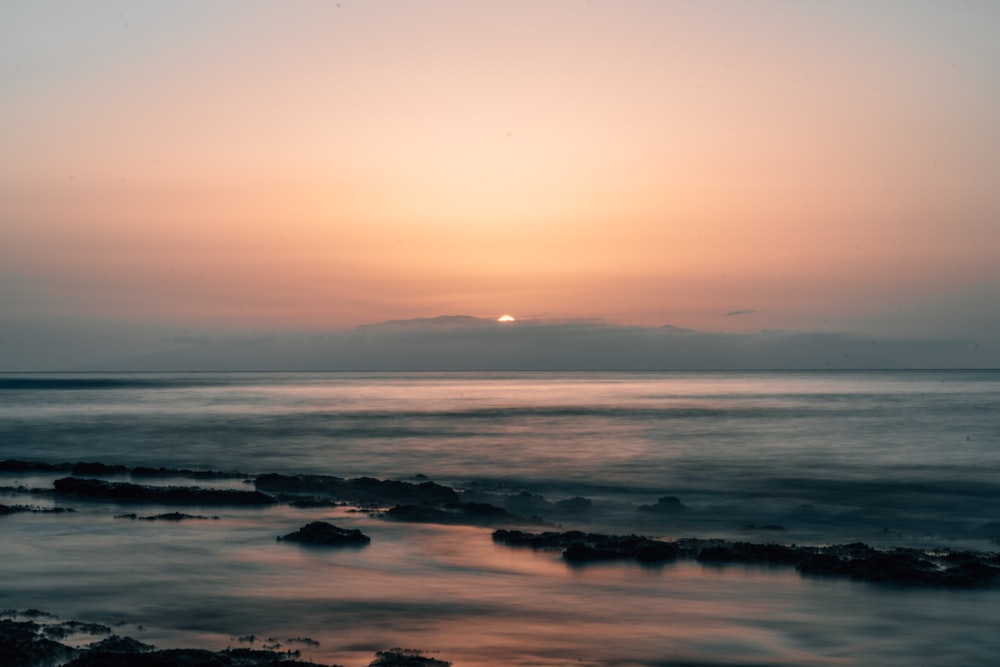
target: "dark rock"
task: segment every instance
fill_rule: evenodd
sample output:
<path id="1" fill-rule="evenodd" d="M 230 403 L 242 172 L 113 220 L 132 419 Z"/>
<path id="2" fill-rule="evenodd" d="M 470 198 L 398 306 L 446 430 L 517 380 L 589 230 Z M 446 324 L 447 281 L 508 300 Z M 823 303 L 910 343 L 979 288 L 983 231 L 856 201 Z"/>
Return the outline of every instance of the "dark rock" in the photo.
<path id="1" fill-rule="evenodd" d="M 54 639 L 63 639 L 68 636 L 75 634 L 105 635 L 111 633 L 111 629 L 107 626 L 101 624 L 91 623 L 86 623 L 78 621 L 67 621 L 59 623 L 43 626 L 42 631 L 45 636 Z"/>
<path id="2" fill-rule="evenodd" d="M 13 472 L 17 473 L 32 472 L 68 472 L 72 470 L 73 464 L 68 463 L 54 464 L 18 460 L 14 459 L 5 459 L 0 462 L 0 472 Z"/>
<path id="3" fill-rule="evenodd" d="M 453 525 L 485 525 L 539 523 L 537 519 L 530 520 L 510 513 L 504 509 L 486 503 L 464 502 L 454 502 L 442 507 L 426 505 L 399 505 L 391 508 L 380 515 L 384 519 L 395 521 L 421 523 L 433 523 Z"/>
<path id="4" fill-rule="evenodd" d="M 766 532 L 785 531 L 786 527 L 775 524 L 758 524 L 750 523 L 740 526 L 740 531 L 754 532 L 759 531 Z"/>
<path id="5" fill-rule="evenodd" d="M 636 510 L 642 512 L 664 514 L 674 514 L 686 511 L 689 508 L 681 502 L 676 496 L 665 496 L 658 499 L 656 505 L 642 505 Z"/>
<path id="6" fill-rule="evenodd" d="M 219 520 L 218 516 L 209 517 L 200 515 L 193 515 L 175 512 L 161 514 L 143 517 L 136 517 L 140 520 L 150 521 L 161 520 L 170 521 L 193 520 Z"/>
<path id="7" fill-rule="evenodd" d="M 9 514 L 25 512 L 36 513 L 61 513 L 74 512 L 74 509 L 61 507 L 43 508 L 33 506 L 21 505 L 0 505 L 0 516 Z"/>
<path id="8" fill-rule="evenodd" d="M 527 514 L 543 514 L 551 511 L 555 509 L 555 505 L 540 495 L 521 492 L 520 494 L 507 496 L 504 499 L 504 508 L 512 513 Z"/>
<path id="9" fill-rule="evenodd" d="M 167 649 L 138 654 L 90 651 L 70 662 L 64 667 L 234 667 L 238 665 L 275 665 L 280 664 L 277 657 L 271 654 L 270 661 L 237 662 L 225 652 L 216 652 L 200 649 Z"/>
<path id="10" fill-rule="evenodd" d="M 138 466 L 131 469 L 130 474 L 133 478 L 137 477 L 150 478 L 177 477 L 184 477 L 196 479 L 235 479 L 244 478 L 248 475 L 240 472 L 230 471 L 217 471 L 203 470 L 199 471 L 186 469 L 156 468 L 142 466 Z"/>
<path id="11" fill-rule="evenodd" d="M 33 621 L 17 621 L 6 619 L 0 619 L 0 665 L 7 667 L 37 667 L 41 665 L 51 665 L 66 661 L 76 654 L 75 650 L 58 642 L 44 637 L 40 632 L 41 626 Z"/>
<path id="12" fill-rule="evenodd" d="M 198 649 L 179 649 L 159 650 L 128 637 L 111 636 L 84 649 L 75 649 L 45 637 L 43 633 L 58 634 L 53 628 L 60 628 L 67 633 L 107 630 L 105 626 L 70 621 L 51 626 L 42 625 L 33 621 L 16 621 L 0 618 L 0 664 L 4 667 L 49 667 L 57 664 L 66 667 L 328 667 L 320 664 L 298 661 L 299 651 L 276 652 L 271 650 L 234 649 L 215 652 Z M 435 661 L 420 663 L 401 663 L 427 666 L 448 664 Z M 37 611 L 38 617 L 52 616 Z M 29 615 L 32 610 L 27 610 L 21 615 Z"/>
<path id="13" fill-rule="evenodd" d="M 385 651 L 377 651 L 375 660 L 369 664 L 369 667 L 449 667 L 452 663 L 431 658 L 423 655 L 421 651 L 397 648 L 393 648 Z"/>
<path id="14" fill-rule="evenodd" d="M 259 474 L 253 481 L 257 489 L 270 492 L 309 493 L 316 493 L 329 496 L 337 494 L 344 483 L 344 479 L 337 477 L 321 475 L 288 475 L 276 473 Z"/>
<path id="15" fill-rule="evenodd" d="M 593 504 L 590 499 L 582 497 L 574 497 L 555 502 L 555 509 L 558 513 L 565 514 L 584 514 L 592 511 Z"/>
<path id="16" fill-rule="evenodd" d="M 274 498 L 258 491 L 245 491 L 225 489 L 206 489 L 198 487 L 164 487 L 139 485 L 125 482 L 110 482 L 97 479 L 69 477 L 53 481 L 56 495 L 129 503 L 185 504 L 202 505 L 269 505 L 275 502 Z"/>
<path id="17" fill-rule="evenodd" d="M 618 550 L 596 546 L 583 542 L 574 542 L 562 552 L 562 556 L 567 562 L 576 563 L 594 562 L 610 560 L 616 560 L 629 557 L 628 555 Z"/>
<path id="18" fill-rule="evenodd" d="M 113 635 L 93 644 L 88 647 L 91 652 L 102 653 L 120 653 L 131 654 L 146 653 L 155 650 L 155 646 L 140 642 L 130 637 L 122 637 L 117 635 Z"/>
<path id="19" fill-rule="evenodd" d="M 128 472 L 128 468 L 122 465 L 110 465 L 98 462 L 77 462 L 72 469 L 71 474 L 80 476 L 91 475 L 103 475 L 120 474 Z"/>
<path id="20" fill-rule="evenodd" d="M 493 541 L 511 546 L 538 549 L 562 549 L 564 559 L 573 565 L 620 559 L 632 559 L 646 563 L 664 562 L 678 558 L 695 559 L 702 563 L 794 566 L 801 574 L 812 576 L 848 577 L 854 580 L 882 584 L 960 588 L 1000 586 L 1000 554 L 993 553 L 933 551 L 928 552 L 912 549 L 876 550 L 863 542 L 819 547 L 753 543 L 687 538 L 664 542 L 643 537 L 591 534 L 578 531 L 534 533 L 511 530 L 498 530 L 493 533 Z"/>
<path id="21" fill-rule="evenodd" d="M 635 552 L 634 557 L 638 562 L 648 564 L 668 562 L 677 558 L 680 553 L 675 543 L 652 541 L 642 546 Z"/>
<path id="22" fill-rule="evenodd" d="M 297 497 L 289 500 L 289 505 L 300 508 L 320 508 L 341 506 L 342 502 L 333 499 L 314 496 L 308 497 Z"/>
<path id="23" fill-rule="evenodd" d="M 535 549 L 563 549 L 563 559 L 570 563 L 577 564 L 613 560 L 632 559 L 645 564 L 660 563 L 675 559 L 679 554 L 676 544 L 633 535 L 627 536 L 611 536 L 578 531 L 550 532 L 535 534 L 511 530 L 498 530 L 493 533 L 493 541 L 511 546 L 528 547 Z"/>
<path id="24" fill-rule="evenodd" d="M 802 553 L 798 549 L 775 544 L 759 544 L 740 542 L 734 542 L 709 546 L 699 551 L 695 559 L 701 562 L 737 563 L 752 564 L 789 564 L 794 565 L 803 559 Z"/>
<path id="25" fill-rule="evenodd" d="M 273 473 L 256 476 L 255 485 L 257 489 L 272 492 L 279 492 L 320 495 L 356 503 L 381 506 L 401 504 L 421 504 L 442 505 L 459 501 L 459 496 L 453 489 L 428 481 L 417 484 L 393 480 L 383 480 L 367 477 L 346 480 L 338 477 L 318 475 L 285 475 Z"/>
<path id="26" fill-rule="evenodd" d="M 363 546 L 370 543 L 370 538 L 357 529 L 344 529 L 323 521 L 315 521 L 304 526 L 298 530 L 277 539 L 281 541 L 289 541 L 311 545 L 330 546 Z"/>

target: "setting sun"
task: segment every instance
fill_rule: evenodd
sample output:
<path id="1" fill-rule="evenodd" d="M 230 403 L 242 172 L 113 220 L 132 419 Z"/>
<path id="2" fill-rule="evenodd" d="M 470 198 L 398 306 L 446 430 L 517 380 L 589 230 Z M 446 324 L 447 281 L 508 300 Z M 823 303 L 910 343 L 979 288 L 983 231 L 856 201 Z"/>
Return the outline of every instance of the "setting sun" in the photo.
<path id="1" fill-rule="evenodd" d="M 503 323 L 512 322 L 516 321 L 514 317 L 508 314 L 504 314 L 497 318 L 497 321 Z"/>

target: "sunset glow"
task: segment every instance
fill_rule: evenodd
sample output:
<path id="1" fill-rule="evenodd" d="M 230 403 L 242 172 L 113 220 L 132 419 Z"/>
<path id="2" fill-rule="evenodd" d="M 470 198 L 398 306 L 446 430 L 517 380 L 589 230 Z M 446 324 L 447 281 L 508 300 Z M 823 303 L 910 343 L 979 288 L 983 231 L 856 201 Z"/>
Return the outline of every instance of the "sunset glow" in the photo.
<path id="1" fill-rule="evenodd" d="M 876 325 L 912 332 L 893 317 L 937 327 L 936 304 L 980 301 L 1000 288 L 1000 203 L 994 181 L 1000 170 L 1000 115 L 998 6 L 988 3 L 965 6 L 843 3 L 486 2 L 435 1 L 418 3 L 323 2 L 293 9 L 278 3 L 40 3 L 7 3 L 0 11 L 2 155 L 0 162 L 0 289 L 5 317 L 21 326 L 71 328 L 85 322 L 220 331 L 338 330 L 372 322 L 495 310 L 510 302 L 541 320 L 598 319 L 623 325 L 678 326 L 714 331 L 865 329 Z M 984 325 L 973 307 L 947 320 L 953 329 Z"/>
<path id="2" fill-rule="evenodd" d="M 503 323 L 513 322 L 516 321 L 514 317 L 510 315 L 506 314 L 497 318 L 497 321 Z"/>

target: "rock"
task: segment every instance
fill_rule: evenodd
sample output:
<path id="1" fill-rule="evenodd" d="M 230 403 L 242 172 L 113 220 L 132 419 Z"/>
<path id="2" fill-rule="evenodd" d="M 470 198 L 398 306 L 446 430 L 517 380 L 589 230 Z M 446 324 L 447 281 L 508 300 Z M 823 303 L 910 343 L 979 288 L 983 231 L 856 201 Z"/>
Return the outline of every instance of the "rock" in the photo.
<path id="1" fill-rule="evenodd" d="M 175 512 L 161 514 L 143 517 L 134 517 L 140 520 L 151 521 L 161 520 L 170 521 L 193 520 L 219 520 L 218 516 L 211 517 L 199 515 L 193 515 Z"/>
<path id="2" fill-rule="evenodd" d="M 25 512 L 46 514 L 51 513 L 61 513 L 74 512 L 74 509 L 61 507 L 43 508 L 33 506 L 19 505 L 14 505 L 10 506 L 4 505 L 0 505 L 0 516 L 9 514 Z"/>
<path id="3" fill-rule="evenodd" d="M 786 527 L 775 524 L 758 524 L 751 523 L 740 526 L 739 530 L 746 532 L 772 532 L 785 531 Z"/>
<path id="4" fill-rule="evenodd" d="M 139 477 L 151 478 L 174 477 L 184 477 L 196 479 L 236 479 L 248 477 L 244 473 L 232 471 L 190 470 L 188 469 L 157 468 L 138 466 L 131 469 L 130 476 L 134 478 Z"/>
<path id="5" fill-rule="evenodd" d="M 369 667 L 449 667 L 452 663 L 431 658 L 423 655 L 421 651 L 397 648 L 393 648 L 385 651 L 377 651 L 375 660 L 369 664 Z"/>
<path id="6" fill-rule="evenodd" d="M 442 507 L 426 505 L 397 505 L 378 516 L 393 521 L 421 523 L 433 523 L 453 525 L 485 525 L 539 523 L 538 519 L 529 519 L 509 513 L 505 509 L 485 503 L 471 502 L 454 502 Z"/>
<path id="7" fill-rule="evenodd" d="M 493 541 L 512 546 L 526 546 L 536 549 L 563 549 L 562 558 L 571 564 L 582 564 L 594 562 L 614 560 L 634 560 L 645 564 L 662 563 L 675 559 L 679 554 L 676 544 L 633 535 L 625 536 L 613 536 L 577 531 L 570 531 L 562 533 L 552 532 L 533 534 L 520 531 L 498 530 L 493 533 Z"/>
<path id="8" fill-rule="evenodd" d="M 296 497 L 288 501 L 290 506 L 301 508 L 324 508 L 341 506 L 343 503 L 334 499 L 315 496 L 307 497 Z"/>
<path id="9" fill-rule="evenodd" d="M 555 505 L 540 495 L 521 492 L 520 494 L 508 496 L 504 498 L 504 507 L 508 512 L 523 514 L 543 514 L 551 511 L 555 509 Z"/>
<path id="10" fill-rule="evenodd" d="M 122 465 L 110 465 L 98 462 L 77 462 L 72 469 L 71 474 L 80 476 L 93 475 L 103 475 L 120 474 L 128 472 L 128 468 Z"/>
<path id="11" fill-rule="evenodd" d="M 963 551 L 959 552 L 940 551 L 926 552 L 914 549 L 877 550 L 863 543 L 854 543 L 816 547 L 685 538 L 672 541 L 661 541 L 638 536 L 619 536 L 584 533 L 579 531 L 534 533 L 511 530 L 498 530 L 493 533 L 493 541 L 511 546 L 538 549 L 563 549 L 563 559 L 574 565 L 621 559 L 631 559 L 644 563 L 662 563 L 678 558 L 694 559 L 702 563 L 729 564 L 759 564 L 793 566 L 803 575 L 841 577 L 878 584 L 959 588 L 1000 586 L 1000 554 Z"/>
<path id="12" fill-rule="evenodd" d="M 146 653 L 155 650 L 155 646 L 140 642 L 130 637 L 122 637 L 117 635 L 113 635 L 93 644 L 89 645 L 89 651 L 99 653 L 120 653 L 131 654 Z"/>
<path id="13" fill-rule="evenodd" d="M 774 544 L 760 544 L 740 542 L 732 542 L 707 547 L 698 552 L 696 559 L 701 562 L 735 563 L 754 564 L 760 563 L 777 564 L 789 564 L 794 565 L 802 560 L 803 555 L 800 550 L 790 547 Z"/>
<path id="14" fill-rule="evenodd" d="M 90 651 L 70 662 L 64 667 L 325 667 L 317 664 L 288 659 L 289 655 L 265 650 L 237 649 L 215 652 L 202 649 L 169 649 L 156 650 L 140 654 Z"/>
<path id="15" fill-rule="evenodd" d="M 44 637 L 40 633 L 41 626 L 32 621 L 17 621 L 2 618 L 0 622 L 0 665 L 7 667 L 33 667 L 54 664 L 68 660 L 77 652 L 60 643 Z"/>
<path id="16" fill-rule="evenodd" d="M 364 546 L 370 543 L 370 538 L 357 529 L 344 529 L 323 521 L 316 521 L 307 524 L 298 530 L 277 539 L 281 541 L 290 541 L 304 544 L 324 546 Z"/>
<path id="17" fill-rule="evenodd" d="M 257 489 L 272 492 L 280 492 L 318 495 L 364 504 L 384 506 L 402 504 L 419 504 L 442 505 L 459 501 L 459 494 L 451 488 L 429 481 L 416 484 L 408 482 L 392 480 L 380 480 L 368 477 L 364 477 L 346 480 L 338 477 L 319 475 L 286 475 L 274 473 L 268 473 L 257 477 L 254 482 Z"/>
<path id="18" fill-rule="evenodd" d="M 656 505 L 642 505 L 636 510 L 642 512 L 662 514 L 674 514 L 686 511 L 690 509 L 685 505 L 675 496 L 665 496 L 658 499 Z"/>
<path id="19" fill-rule="evenodd" d="M 13 472 L 17 473 L 30 472 L 68 472 L 72 470 L 73 465 L 68 463 L 56 464 L 52 464 L 11 459 L 0 460 L 0 472 Z"/>
<path id="20" fill-rule="evenodd" d="M 592 511 L 593 504 L 591 500 L 583 497 L 573 497 L 555 502 L 555 509 L 558 513 L 565 514 L 584 514 Z"/>
<path id="21" fill-rule="evenodd" d="M 67 477 L 53 481 L 56 495 L 130 503 L 184 504 L 203 505 L 269 505 L 275 502 L 274 498 L 258 491 L 246 491 L 226 489 L 206 489 L 198 487 L 165 487 L 140 485 L 124 482 L 115 482 L 86 478 Z"/>

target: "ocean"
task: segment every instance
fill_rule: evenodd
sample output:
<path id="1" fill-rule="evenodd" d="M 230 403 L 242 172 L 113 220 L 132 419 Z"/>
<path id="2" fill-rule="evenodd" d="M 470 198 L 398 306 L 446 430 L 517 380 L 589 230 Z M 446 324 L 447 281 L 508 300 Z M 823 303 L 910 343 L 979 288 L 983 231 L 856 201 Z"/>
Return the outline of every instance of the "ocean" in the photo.
<path id="1" fill-rule="evenodd" d="M 695 537 L 805 545 L 863 542 L 876 547 L 996 551 L 1000 546 L 1000 371 L 459 373 L 216 373 L 0 374 L 0 458 L 50 463 L 86 462 L 242 473 L 209 480 L 177 475 L 145 483 L 253 490 L 254 475 L 271 472 L 436 482 L 528 518 L 537 513 L 543 521 L 523 530 L 582 530 L 663 538 Z M 491 541 L 491 527 L 391 522 L 352 507 L 182 507 L 206 520 L 143 521 L 120 518 L 125 512 L 153 515 L 179 508 L 60 498 L 33 492 L 67 473 L 0 471 L 0 504 L 73 508 L 73 513 L 22 512 L 0 516 L 0 609 L 41 609 L 63 618 L 111 624 L 117 632 L 162 647 L 285 646 L 307 659 L 355 667 L 369 664 L 374 651 L 397 646 L 419 649 L 459 667 L 494 665 L 988 665 L 1000 654 L 1000 590 L 895 586 L 808 576 L 780 566 L 712 565 L 683 560 L 654 567 L 622 562 L 570 567 L 558 553 L 506 547 Z M 316 519 L 363 530 L 373 541 L 364 549 L 308 549 L 274 539 Z M 559 513 L 556 503 L 573 499 L 576 511 Z M 101 476 L 112 481 L 134 481 L 125 473 Z"/>

